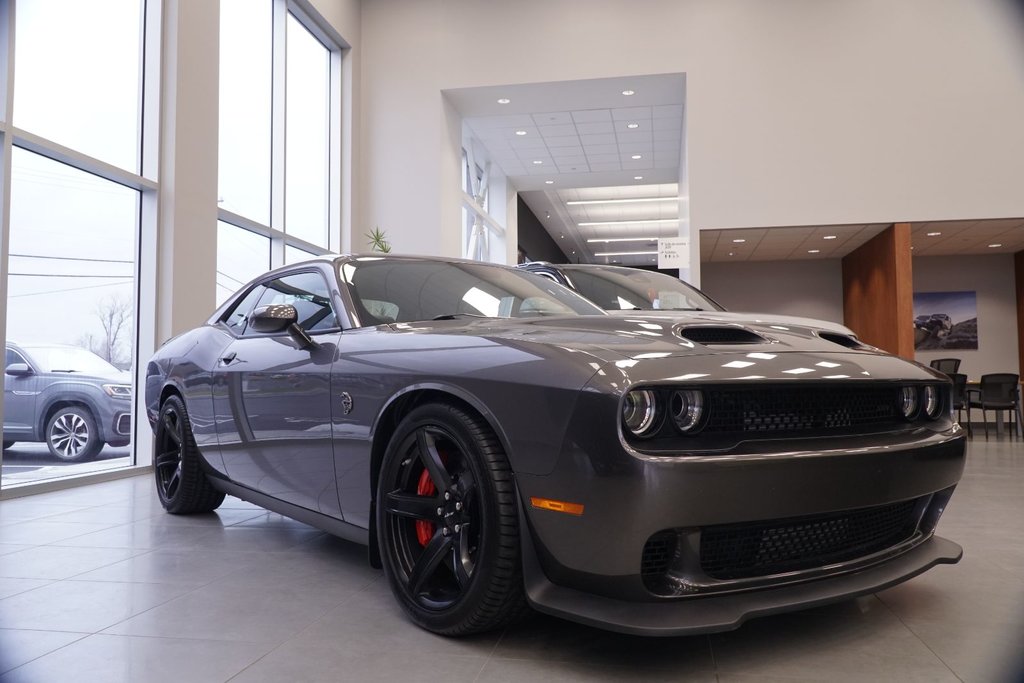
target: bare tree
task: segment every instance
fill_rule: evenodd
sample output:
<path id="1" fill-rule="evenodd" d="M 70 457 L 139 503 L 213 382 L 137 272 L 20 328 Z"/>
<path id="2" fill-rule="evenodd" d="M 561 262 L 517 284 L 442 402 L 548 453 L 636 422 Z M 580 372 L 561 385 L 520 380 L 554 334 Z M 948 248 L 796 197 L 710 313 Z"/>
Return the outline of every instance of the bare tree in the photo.
<path id="1" fill-rule="evenodd" d="M 119 296 L 113 296 L 100 301 L 94 309 L 103 331 L 102 337 L 89 333 L 81 336 L 78 341 L 79 346 L 87 348 L 114 365 L 123 368 L 131 364 L 131 341 L 130 337 L 133 320 L 133 310 L 132 303 Z"/>

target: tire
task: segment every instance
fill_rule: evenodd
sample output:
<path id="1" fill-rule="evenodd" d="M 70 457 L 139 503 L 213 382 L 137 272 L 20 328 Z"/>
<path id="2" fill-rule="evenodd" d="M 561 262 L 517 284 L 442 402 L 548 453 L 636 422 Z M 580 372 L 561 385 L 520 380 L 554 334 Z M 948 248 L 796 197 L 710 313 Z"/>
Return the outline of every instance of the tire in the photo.
<path id="1" fill-rule="evenodd" d="M 194 439 L 184 402 L 180 397 L 173 395 L 167 398 L 161 406 L 155 432 L 155 449 L 154 468 L 157 492 L 162 505 L 169 514 L 186 514 L 211 512 L 223 502 L 225 494 L 214 489 L 201 466 L 201 457 Z"/>
<path id="2" fill-rule="evenodd" d="M 77 406 L 69 406 L 58 409 L 47 422 L 44 438 L 51 455 L 63 462 L 79 462 L 93 458 L 99 453 L 103 446 L 94 417 L 88 409 Z"/>
<path id="3" fill-rule="evenodd" d="M 524 591 L 516 496 L 512 471 L 502 447 L 486 423 L 457 406 L 439 403 L 417 407 L 401 421 L 390 441 L 383 459 L 377 490 L 377 525 L 382 564 L 393 594 L 412 621 L 428 631 L 450 636 L 466 635 L 504 627 L 529 613 Z"/>
<path id="4" fill-rule="evenodd" d="M 12 447 L 16 442 L 14 441 L 3 441 L 2 446 L 3 450 L 6 450 Z"/>

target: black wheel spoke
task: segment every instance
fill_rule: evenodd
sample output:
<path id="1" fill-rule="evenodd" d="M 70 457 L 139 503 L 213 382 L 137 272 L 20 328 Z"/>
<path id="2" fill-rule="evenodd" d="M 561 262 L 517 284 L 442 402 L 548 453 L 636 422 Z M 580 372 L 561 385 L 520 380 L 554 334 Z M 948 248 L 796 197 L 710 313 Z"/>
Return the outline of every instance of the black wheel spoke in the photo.
<path id="1" fill-rule="evenodd" d="M 171 412 L 167 412 L 163 417 L 163 425 L 166 433 L 176 444 L 180 445 L 182 442 L 182 438 L 178 426 L 172 418 L 172 416 L 177 417 Z"/>
<path id="2" fill-rule="evenodd" d="M 453 567 L 452 565 L 453 573 L 461 590 L 466 587 L 470 578 L 470 570 L 466 568 L 469 561 L 469 536 L 464 526 L 462 531 L 459 535 L 458 541 L 455 545 L 452 555 Z"/>
<path id="3" fill-rule="evenodd" d="M 176 466 L 180 458 L 180 452 L 176 449 L 160 453 L 155 460 L 155 466 L 158 468 L 165 468 L 169 466 Z"/>
<path id="4" fill-rule="evenodd" d="M 432 480 L 439 491 L 447 491 L 451 486 L 451 479 L 436 447 L 435 437 L 424 428 L 418 430 L 416 434 L 416 442 L 420 457 Z"/>
<path id="5" fill-rule="evenodd" d="M 181 474 L 180 462 L 177 468 L 168 480 L 165 489 L 165 493 L 168 498 L 173 497 L 179 485 Z"/>
<path id="6" fill-rule="evenodd" d="M 442 564 L 446 556 L 451 553 L 452 540 L 450 536 L 446 536 L 438 529 L 415 563 L 409 577 L 409 590 L 412 595 L 418 595 L 422 590 L 424 585 L 434 574 Z"/>
<path id="7" fill-rule="evenodd" d="M 439 503 L 438 497 L 422 496 L 395 491 L 386 495 L 385 508 L 387 512 L 398 516 L 419 519 L 436 520 Z"/>

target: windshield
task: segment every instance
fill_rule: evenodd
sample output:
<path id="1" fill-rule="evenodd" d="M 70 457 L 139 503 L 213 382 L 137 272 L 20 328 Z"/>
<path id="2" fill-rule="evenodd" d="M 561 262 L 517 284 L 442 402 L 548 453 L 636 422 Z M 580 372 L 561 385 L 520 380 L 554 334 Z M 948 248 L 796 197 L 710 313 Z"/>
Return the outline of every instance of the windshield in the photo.
<path id="1" fill-rule="evenodd" d="M 90 351 L 83 349 L 71 347 L 26 347 L 25 349 L 40 368 L 41 372 L 72 372 L 96 375 L 115 375 L 120 374 L 120 370 Z"/>
<path id="2" fill-rule="evenodd" d="M 691 286 L 678 279 L 662 273 L 621 267 L 589 266 L 585 268 L 566 268 L 563 272 L 578 292 L 605 310 L 690 310 L 723 311 L 723 308 Z"/>
<path id="3" fill-rule="evenodd" d="M 364 326 L 396 322 L 411 322 L 467 316 L 511 318 L 605 314 L 600 309 L 568 289 L 536 275 L 483 263 L 450 262 L 365 258 L 340 265 L 340 279 L 349 285 L 358 316 Z"/>

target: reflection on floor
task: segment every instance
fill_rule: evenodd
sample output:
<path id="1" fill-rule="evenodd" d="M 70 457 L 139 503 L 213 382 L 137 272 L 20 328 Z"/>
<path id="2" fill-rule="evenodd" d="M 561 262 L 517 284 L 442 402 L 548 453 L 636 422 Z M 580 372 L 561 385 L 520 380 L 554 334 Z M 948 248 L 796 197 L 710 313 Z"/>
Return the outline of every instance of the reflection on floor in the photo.
<path id="1" fill-rule="evenodd" d="M 706 637 L 646 639 L 617 635 L 542 616 L 514 628 L 469 639 L 447 640 L 411 627 L 390 597 L 379 572 L 367 566 L 364 549 L 231 498 L 216 514 L 187 518 L 166 516 L 157 502 L 148 476 L 0 502 L 0 673 L 0 681 L 364 681 L 368 680 L 491 681 L 551 680 L 792 681 L 1017 681 L 1024 631 L 1024 448 L 1019 441 L 972 441 L 967 473 L 940 526 L 940 533 L 963 544 L 966 556 L 960 565 L 939 567 L 905 584 L 870 597 L 800 613 L 754 620 L 734 632 Z"/>

